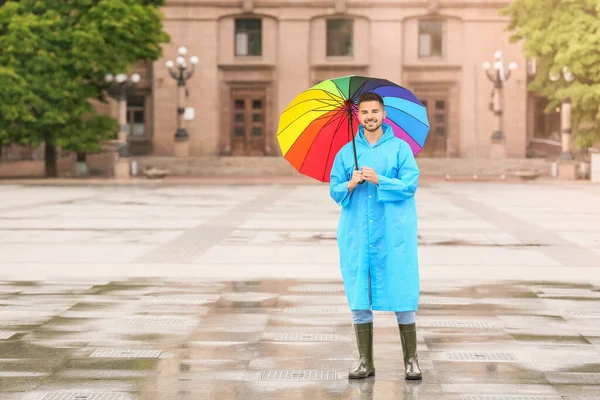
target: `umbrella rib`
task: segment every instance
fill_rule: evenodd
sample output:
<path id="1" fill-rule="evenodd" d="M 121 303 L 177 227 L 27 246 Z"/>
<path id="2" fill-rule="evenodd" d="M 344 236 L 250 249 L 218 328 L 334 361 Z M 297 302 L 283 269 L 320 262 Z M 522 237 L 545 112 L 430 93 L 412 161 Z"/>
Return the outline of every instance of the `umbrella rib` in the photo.
<path id="1" fill-rule="evenodd" d="M 335 121 L 344 110 L 339 110 L 321 129 L 322 129 L 331 124 Z"/>
<path id="2" fill-rule="evenodd" d="M 399 108 L 388 105 L 385 105 L 385 107 L 388 107 L 399 111 L 407 115 L 408 116 L 412 117 L 412 118 L 420 123 L 425 126 L 429 128 L 430 126 L 419 120 L 412 115 L 403 110 L 399 109 Z"/>
<path id="3" fill-rule="evenodd" d="M 332 81 L 337 89 L 340 95 L 343 99 L 346 99 L 346 97 L 343 93 L 341 89 L 333 79 Z"/>
<path id="4" fill-rule="evenodd" d="M 313 122 L 322 119 L 329 118 L 329 120 L 318 130 L 322 130 L 336 120 L 339 116 L 340 112 L 338 111 L 334 116 L 328 117 L 327 114 L 324 115 L 314 119 Z M 302 135 L 299 135 L 290 146 L 290 150 L 291 150 Z M 307 155 L 309 150 L 310 152 L 310 146 L 308 150 L 307 151 Z M 312 147 L 312 142 L 311 145 Z"/>
<path id="5" fill-rule="evenodd" d="M 332 137 L 332 140 L 330 142 L 329 151 L 328 149 L 327 158 L 325 164 L 326 167 L 327 167 L 331 153 L 331 149 L 333 145 L 334 140 Z M 344 115 L 341 115 L 343 116 L 339 118 L 340 120 L 340 122 L 334 132 L 333 136 L 335 137 L 336 133 L 338 133 L 338 129 L 339 129 L 344 120 Z M 325 174 L 326 168 L 325 168 L 322 178 L 322 180 L 325 180 Z"/>
<path id="6" fill-rule="evenodd" d="M 345 100 L 345 97 L 341 91 L 341 90 L 334 82 L 334 85 L 338 91 L 339 92 L 339 96 L 337 96 L 343 100 Z M 329 92 L 325 92 L 328 94 L 332 97 L 332 100 L 334 100 L 338 102 L 338 104 L 342 105 L 345 103 L 342 101 L 340 101 L 335 98 L 333 93 Z"/>
<path id="7" fill-rule="evenodd" d="M 327 114 L 317 118 L 312 122 L 322 119 L 329 118 L 329 122 L 328 120 L 320 129 L 321 130 L 323 129 L 334 122 L 339 118 L 340 112 L 343 110 L 339 110 L 334 116 L 328 117 L 327 118 Z M 296 142 L 302 135 L 299 135 L 294 141 L 290 147 L 291 148 L 293 147 Z"/>
<path id="8" fill-rule="evenodd" d="M 299 102 L 295 103 L 287 108 L 282 112 L 282 114 L 292 109 L 297 106 L 306 102 L 313 101 L 315 101 L 325 105 L 334 106 L 334 107 L 342 104 L 344 104 L 332 98 L 331 101 L 323 99 L 311 98 L 312 99 L 303 100 Z M 332 105 L 331 102 L 336 102 Z"/>
<path id="9" fill-rule="evenodd" d="M 288 128 L 293 124 L 299 119 L 303 117 L 305 115 L 311 112 L 318 111 L 322 111 L 324 110 L 316 109 L 312 109 L 310 110 L 309 110 L 300 115 L 289 123 L 286 127 L 281 130 L 277 135 L 278 136 L 281 134 Z M 325 111 L 327 111 L 326 109 Z M 331 109 L 330 111 L 332 111 Z"/>
<path id="10" fill-rule="evenodd" d="M 371 79 L 366 79 L 368 80 L 364 80 L 366 81 L 362 83 L 352 95 L 353 98 L 354 96 L 354 94 L 359 92 L 370 80 Z"/>
<path id="11" fill-rule="evenodd" d="M 335 87 L 338 91 L 339 95 L 338 97 L 340 97 L 344 100 L 344 96 L 341 92 L 339 88 L 336 83 L 332 80 L 331 81 Z M 316 89 L 316 90 L 320 90 L 324 92 L 326 94 L 330 96 L 335 96 L 335 93 L 332 92 L 321 88 L 320 89 Z"/>
<path id="12" fill-rule="evenodd" d="M 397 96 L 384 96 L 386 97 L 390 97 L 399 98 L 415 104 L 418 105 L 423 106 L 423 105 L 415 95 L 414 93 L 413 93 L 408 89 L 404 87 L 398 85 L 388 81 L 386 82 L 390 84 L 382 85 L 373 88 L 373 90 L 376 89 L 384 87 L 388 87 L 393 88 L 400 89 L 404 90 L 410 94 L 415 97 L 415 99 L 420 102 L 418 103 L 408 98 L 401 97 Z"/>
<path id="13" fill-rule="evenodd" d="M 333 97 L 335 95 L 334 94 L 330 92 L 323 89 L 319 89 L 321 90 L 326 94 L 330 96 L 332 101 L 335 101 L 338 106 L 343 106 L 345 102 L 341 101 L 340 102 L 337 98 Z M 332 82 L 338 91 L 340 95 L 339 97 L 343 99 L 344 101 L 345 97 L 338 86 L 332 80 Z"/>
<path id="14" fill-rule="evenodd" d="M 336 115 L 331 118 L 321 129 L 325 128 L 326 126 L 330 124 L 334 121 L 338 119 L 343 119 L 339 116 L 343 116 L 344 115 L 340 112 L 339 111 Z M 298 170 L 302 170 L 303 167 L 307 157 L 314 143 L 314 139 L 313 141 L 309 147 L 305 154 L 306 154 L 301 166 Z M 341 124 L 341 121 L 336 129 L 337 130 Z"/>

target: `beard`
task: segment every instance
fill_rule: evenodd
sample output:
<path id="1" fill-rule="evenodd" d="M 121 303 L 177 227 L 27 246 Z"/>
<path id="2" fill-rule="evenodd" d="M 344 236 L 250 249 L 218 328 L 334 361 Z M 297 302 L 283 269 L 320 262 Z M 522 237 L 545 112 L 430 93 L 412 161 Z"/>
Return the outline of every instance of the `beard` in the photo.
<path id="1" fill-rule="evenodd" d="M 364 122 L 362 125 L 364 129 L 370 132 L 373 132 L 379 129 L 382 125 L 383 121 L 370 121 L 368 122 Z M 369 125 L 370 123 L 372 127 L 370 128 L 368 127 Z"/>

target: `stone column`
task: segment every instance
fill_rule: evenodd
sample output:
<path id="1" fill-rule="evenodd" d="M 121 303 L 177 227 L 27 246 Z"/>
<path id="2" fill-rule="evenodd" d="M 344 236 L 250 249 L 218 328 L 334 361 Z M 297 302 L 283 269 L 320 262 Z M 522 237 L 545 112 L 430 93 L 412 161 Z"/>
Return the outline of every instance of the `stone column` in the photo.
<path id="1" fill-rule="evenodd" d="M 571 151 L 571 132 L 572 128 L 571 121 L 571 102 L 569 98 L 563 101 L 561 109 L 561 132 L 562 150 L 559 159 L 562 160 L 573 160 L 573 155 Z"/>
<path id="2" fill-rule="evenodd" d="M 115 157 L 114 176 L 118 179 L 130 179 L 130 161 L 127 146 L 127 97 L 125 93 L 125 89 L 122 89 L 123 93 L 120 95 L 118 104 L 119 112 L 119 127 L 117 145 L 117 153 Z"/>
<path id="3" fill-rule="evenodd" d="M 565 99 L 561 106 L 561 140 L 562 144 L 561 153 L 559 156 L 558 165 L 558 176 L 560 180 L 576 180 L 578 177 L 578 172 L 577 163 L 574 159 L 571 149 L 571 103 L 570 99 Z"/>
<path id="4" fill-rule="evenodd" d="M 503 90 L 501 82 L 497 81 L 494 88 L 493 95 L 493 104 L 494 126 L 491 141 L 491 151 L 490 156 L 494 159 L 503 159 L 506 157 L 505 142 L 505 136 L 503 130 L 503 107 L 502 98 Z"/>
<path id="5" fill-rule="evenodd" d="M 184 81 L 180 81 L 178 84 L 178 121 L 177 130 L 175 136 L 175 157 L 189 157 L 189 136 L 185 127 L 185 118 L 184 120 L 186 90 Z"/>

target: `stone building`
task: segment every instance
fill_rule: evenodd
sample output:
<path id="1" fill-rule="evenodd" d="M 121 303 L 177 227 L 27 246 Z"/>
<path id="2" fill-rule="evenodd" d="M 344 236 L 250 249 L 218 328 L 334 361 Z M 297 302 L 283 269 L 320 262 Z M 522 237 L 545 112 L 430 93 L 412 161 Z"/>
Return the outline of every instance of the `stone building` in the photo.
<path id="1" fill-rule="evenodd" d="M 165 26 L 173 42 L 164 48 L 164 58 L 153 63 L 151 83 L 132 101 L 131 108 L 144 110 L 146 127 L 131 140 L 148 142 L 142 150 L 156 156 L 173 156 L 177 106 L 175 82 L 169 75 L 164 61 L 176 58 L 178 46 L 185 46 L 201 59 L 194 76 L 188 83 L 187 106 L 195 108 L 195 119 L 186 123 L 190 138 L 190 155 L 278 155 L 276 133 L 279 114 L 298 93 L 325 79 L 352 74 L 386 78 L 412 90 L 428 106 L 431 129 L 423 157 L 467 157 L 477 152 L 484 158 L 489 152 L 494 117 L 490 109 L 492 85 L 481 68 L 484 61 L 492 61 L 495 50 L 503 51 L 506 62 L 515 61 L 518 67 L 504 87 L 504 130 L 506 134 L 506 156 L 516 158 L 525 157 L 529 141 L 533 135 L 535 101 L 527 96 L 528 65 L 518 45 L 509 44 L 505 20 L 497 12 L 509 2 L 493 0 L 476 1 L 396 0 L 243 0 L 170 0 L 164 8 Z"/>
<path id="2" fill-rule="evenodd" d="M 493 85 L 487 78 L 482 65 L 485 61 L 494 62 L 494 51 L 503 51 L 505 64 L 515 61 L 518 66 L 504 86 L 503 128 L 506 136 L 505 153 L 506 158 L 525 158 L 537 142 L 547 146 L 545 153 L 560 151 L 559 139 L 548 138 L 558 127 L 556 116 L 542 114 L 543 101 L 528 93 L 526 86 L 536 68 L 524 59 L 520 44 L 510 44 L 505 29 L 507 20 L 499 15 L 499 10 L 508 4 L 509 0 L 454 1 L 445 0 L 168 0 L 163 8 L 165 29 L 171 35 L 171 43 L 164 46 L 163 58 L 152 63 L 137 65 L 143 79 L 128 101 L 129 143 L 134 156 L 174 157 L 178 107 L 177 83 L 169 74 L 164 62 L 178 58 L 177 49 L 181 46 L 200 59 L 194 74 L 186 86 L 185 106 L 194 109 L 193 119 L 184 121 L 189 135 L 189 155 L 193 157 L 216 156 L 276 156 L 280 154 L 276 138 L 279 115 L 296 95 L 325 79 L 347 75 L 361 75 L 385 78 L 410 89 L 427 105 L 431 129 L 425 148 L 418 157 L 486 158 L 490 156 L 494 116 L 490 108 Z M 112 114 L 117 117 L 117 107 L 112 107 Z"/>

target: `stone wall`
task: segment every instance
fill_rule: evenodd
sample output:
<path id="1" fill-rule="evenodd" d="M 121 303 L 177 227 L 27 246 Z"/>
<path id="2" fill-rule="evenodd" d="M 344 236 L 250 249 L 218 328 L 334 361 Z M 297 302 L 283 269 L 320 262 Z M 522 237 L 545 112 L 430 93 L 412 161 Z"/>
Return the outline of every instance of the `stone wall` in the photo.
<path id="1" fill-rule="evenodd" d="M 32 160 L 10 161 L 0 162 L 0 179 L 23 178 L 43 178 L 45 174 L 44 159 L 40 160 Z M 113 153 L 103 152 L 104 153 L 91 154 L 87 156 L 87 165 L 90 176 L 101 177 L 113 177 Z M 58 173 L 60 177 L 73 177 L 75 173 L 76 155 L 69 153 L 59 158 L 57 166 L 58 168 Z"/>

